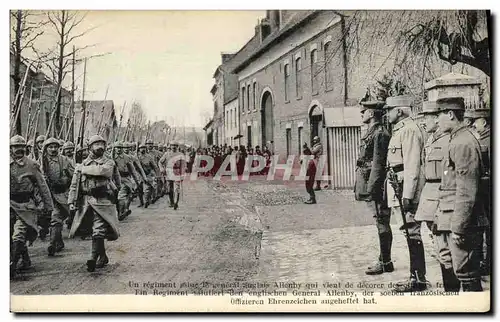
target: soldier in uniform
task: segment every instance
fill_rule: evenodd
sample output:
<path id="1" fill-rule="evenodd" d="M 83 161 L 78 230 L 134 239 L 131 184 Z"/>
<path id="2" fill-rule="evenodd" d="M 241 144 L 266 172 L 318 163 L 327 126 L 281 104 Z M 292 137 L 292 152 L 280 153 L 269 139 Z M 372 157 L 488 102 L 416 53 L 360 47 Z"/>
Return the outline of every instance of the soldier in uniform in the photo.
<path id="1" fill-rule="evenodd" d="M 436 227 L 434 220 L 438 210 L 439 200 L 439 189 L 441 182 L 443 172 L 442 167 L 443 161 L 448 154 L 448 148 L 450 137 L 449 133 L 440 130 L 437 123 L 437 119 L 439 111 L 435 102 L 423 102 L 423 111 L 419 114 L 424 115 L 425 121 L 423 127 L 429 135 L 426 141 L 422 156 L 424 168 L 425 180 L 425 184 L 422 191 L 417 211 L 415 217 L 416 221 L 425 222 L 429 230 L 433 232 L 433 241 L 436 233 Z M 449 250 L 442 249 L 437 255 L 443 278 L 443 284 L 446 291 L 459 291 L 460 285 L 455 275 L 451 266 L 451 262 L 443 258 L 440 253 L 446 257 Z"/>
<path id="2" fill-rule="evenodd" d="M 317 163 L 319 162 L 319 160 L 323 153 L 323 149 L 322 145 L 318 136 L 315 136 L 312 141 L 313 146 L 312 147 L 311 151 Z M 321 189 L 321 180 L 316 180 L 316 188 L 313 190 L 320 191 Z"/>
<path id="3" fill-rule="evenodd" d="M 159 175 L 159 169 L 157 163 L 154 159 L 153 155 L 148 153 L 147 154 L 146 145 L 143 144 L 139 145 L 139 150 L 138 157 L 145 174 L 147 178 L 145 182 L 144 189 L 144 193 L 146 198 L 144 206 L 146 208 L 149 206 L 152 200 L 153 193 L 156 188 L 156 179 Z"/>
<path id="4" fill-rule="evenodd" d="M 159 158 L 156 152 L 157 152 L 154 148 L 154 144 L 152 140 L 148 139 L 146 142 L 146 148 L 147 154 L 149 154 L 150 155 L 152 160 L 157 164 L 158 164 Z M 157 175 L 154 179 L 154 187 L 152 191 L 151 204 L 153 204 L 158 200 L 160 195 L 159 192 L 159 187 L 161 186 L 160 181 L 160 175 Z"/>
<path id="5" fill-rule="evenodd" d="M 418 205 L 421 191 L 425 182 L 421 159 L 424 145 L 423 135 L 416 123 L 410 116 L 413 101 L 411 97 L 404 96 L 387 97 L 386 105 L 388 120 L 393 126 L 393 132 L 389 143 L 387 159 L 388 166 L 397 176 L 397 184 L 402 187 L 402 203 L 403 209 L 400 209 L 400 205 L 393 188 L 388 181 L 386 189 L 388 205 L 391 209 L 391 213 L 401 225 L 400 229 L 404 232 L 408 231 L 407 241 L 410 255 L 410 275 L 409 280 L 395 284 L 395 291 L 402 292 L 421 291 L 427 289 L 425 256 L 421 233 L 421 223 L 414 218 Z M 401 214 L 404 214 L 406 221 L 406 228 Z"/>
<path id="6" fill-rule="evenodd" d="M 172 156 L 173 155 L 172 148 L 176 143 L 172 143 L 164 154 L 163 154 L 158 163 L 159 168 L 162 175 L 167 176 L 167 170 L 168 162 Z M 169 202 L 168 205 L 169 207 L 173 207 L 174 203 L 173 188 L 173 181 L 172 181 L 167 178 L 166 182 L 165 187 L 166 192 L 169 198 Z"/>
<path id="7" fill-rule="evenodd" d="M 69 193 L 68 201 L 71 211 L 76 211 L 75 217 L 68 237 L 73 238 L 80 235 L 92 235 L 92 246 L 91 255 L 87 263 L 87 271 L 92 272 L 97 268 L 101 268 L 109 263 L 109 259 L 106 253 L 104 239 L 111 241 L 118 239 L 119 234 L 116 207 L 113 201 L 115 190 L 113 179 L 113 174 L 115 166 L 115 162 L 104 155 L 106 145 L 106 141 L 99 135 L 95 135 L 89 139 L 90 152 L 88 157 L 80 164 L 75 168 L 75 172 L 73 176 Z"/>
<path id="8" fill-rule="evenodd" d="M 34 156 L 34 160 L 35 160 L 38 162 L 39 159 L 43 148 L 43 144 L 46 138 L 45 135 L 40 135 L 36 138 L 35 142 L 35 146 L 33 152 Z"/>
<path id="9" fill-rule="evenodd" d="M 139 174 L 137 178 L 138 178 L 137 187 L 137 195 L 139 198 L 140 205 L 139 203 L 138 207 L 143 207 L 144 205 L 144 200 L 143 196 L 144 192 L 144 185 L 147 180 L 147 177 L 143 169 L 140 161 L 137 156 L 136 151 L 136 144 L 132 142 L 128 143 L 129 149 L 129 155 L 133 162 L 133 164 L 137 173 Z"/>
<path id="10" fill-rule="evenodd" d="M 186 157 L 178 150 L 178 143 L 172 143 L 172 153 L 165 153 L 160 160 L 159 163 L 161 171 L 166 174 L 168 188 L 169 203 L 173 205 L 174 210 L 178 209 L 178 205 L 180 193 L 182 178 L 175 178 L 180 177 L 184 174 L 186 161 L 180 158 L 180 156 Z"/>
<path id="11" fill-rule="evenodd" d="M 485 214 L 481 204 L 485 202 L 480 199 L 480 190 L 482 170 L 481 147 L 474 135 L 463 123 L 465 106 L 463 97 L 451 97 L 436 100 L 439 111 L 438 122 L 440 130 L 450 133 L 448 152 L 443 164 L 442 182 L 440 189 L 439 211 L 435 219 L 437 235 L 436 239 L 441 259 L 446 259 L 453 268 L 454 272 L 460 283 L 464 292 L 477 291 L 482 291 L 480 265 L 482 255 L 481 251 L 484 219 Z"/>
<path id="12" fill-rule="evenodd" d="M 33 141 L 34 140 L 30 139 L 27 144 L 26 147 L 26 156 L 30 156 L 32 154 L 33 148 Z"/>
<path id="13" fill-rule="evenodd" d="M 48 256 L 54 256 L 56 252 L 60 252 L 64 248 L 64 244 L 62 236 L 63 223 L 69 216 L 68 195 L 69 189 L 74 172 L 73 162 L 65 156 L 59 154 L 59 149 L 60 145 L 59 141 L 54 138 L 49 138 L 44 143 L 42 155 L 41 167 L 49 188 L 52 194 L 54 209 L 51 216 L 50 227 L 51 225 L 50 236 L 50 243 L 48 247 Z"/>
<path id="14" fill-rule="evenodd" d="M 67 142 L 65 142 L 62 148 L 62 154 L 72 160 L 73 160 L 75 147 L 73 143 L 74 142 L 69 141 Z"/>
<path id="15" fill-rule="evenodd" d="M 490 271 L 491 255 L 491 179 L 491 168 L 490 137 L 491 120 L 490 109 L 478 109 L 474 110 L 467 110 L 464 115 L 472 120 L 473 132 L 478 140 L 481 148 L 482 162 L 483 165 L 480 189 L 480 199 L 485 214 L 484 218 L 485 234 L 484 232 L 485 250 L 484 260 L 481 263 L 481 267 L 482 275 L 489 275 Z"/>
<path id="16" fill-rule="evenodd" d="M 10 220 L 11 250 L 10 273 L 13 278 L 17 269 L 18 260 L 22 258 L 21 269 L 26 269 L 31 266 L 31 262 L 26 244 L 28 241 L 30 244 L 37 238 L 38 232 L 37 215 L 39 211 L 35 203 L 35 191 L 38 191 L 41 201 L 41 214 L 50 214 L 53 209 L 53 204 L 49 189 L 37 163 L 25 156 L 26 150 L 26 142 L 23 137 L 16 135 L 10 139 Z"/>
<path id="17" fill-rule="evenodd" d="M 310 196 L 308 200 L 303 203 L 308 204 L 315 204 L 317 203 L 315 194 L 314 189 L 314 185 L 316 173 L 316 168 L 317 160 L 313 157 L 314 158 L 307 161 L 306 172 L 307 180 L 306 178 L 305 184 L 306 190 Z M 304 144 L 303 147 L 303 155 L 309 156 L 314 154 L 312 152 L 307 145 L 308 144 Z"/>
<path id="18" fill-rule="evenodd" d="M 130 215 L 131 211 L 129 208 L 131 200 L 131 195 L 133 190 L 135 190 L 135 181 L 138 181 L 134 167 L 132 159 L 123 151 L 124 143 L 118 140 L 114 147 L 114 160 L 118 169 L 120 177 L 121 182 L 120 189 L 118 193 L 118 218 L 120 222 Z"/>
<path id="19" fill-rule="evenodd" d="M 388 132 L 384 127 L 382 123 L 384 101 L 365 101 L 360 103 L 362 122 L 368 125 L 368 129 L 361 140 L 361 147 L 356 170 L 356 179 L 354 191 L 356 200 L 366 202 L 375 219 L 378 233 L 379 245 L 379 254 L 377 262 L 368 268 L 365 273 L 369 275 L 381 274 L 385 272 L 393 272 L 394 268 L 391 256 L 391 252 L 393 236 L 390 224 L 390 210 L 383 198 L 384 182 L 386 175 L 386 167 L 388 147 L 390 136 Z"/>

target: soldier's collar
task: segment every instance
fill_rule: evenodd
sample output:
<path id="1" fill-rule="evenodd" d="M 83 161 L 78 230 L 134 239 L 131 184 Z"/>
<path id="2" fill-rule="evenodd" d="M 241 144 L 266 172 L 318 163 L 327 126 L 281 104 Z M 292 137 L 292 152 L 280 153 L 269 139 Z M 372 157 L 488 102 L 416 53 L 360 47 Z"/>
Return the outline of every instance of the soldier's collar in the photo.
<path id="1" fill-rule="evenodd" d="M 406 119 L 401 120 L 394 125 L 393 127 L 393 131 L 396 131 L 405 126 L 406 122 L 407 122 L 408 118 L 404 118 Z"/>
<path id="2" fill-rule="evenodd" d="M 467 130 L 467 126 L 463 125 L 461 125 L 457 127 L 450 132 L 450 136 L 453 137 L 459 132 L 464 131 L 462 130 Z"/>

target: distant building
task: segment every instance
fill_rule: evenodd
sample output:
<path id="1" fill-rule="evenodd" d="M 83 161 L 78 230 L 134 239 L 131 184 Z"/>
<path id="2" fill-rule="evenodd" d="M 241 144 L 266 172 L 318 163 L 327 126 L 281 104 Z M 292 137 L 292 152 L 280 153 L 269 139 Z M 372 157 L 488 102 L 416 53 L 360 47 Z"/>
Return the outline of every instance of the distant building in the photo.
<path id="1" fill-rule="evenodd" d="M 239 117 L 238 102 L 238 98 L 237 93 L 232 100 L 228 102 L 224 105 L 224 130 L 225 138 L 224 143 L 230 146 L 239 145 L 239 141 L 238 137 L 239 131 Z"/>
<path id="2" fill-rule="evenodd" d="M 114 136 L 118 127 L 113 100 L 99 101 L 89 101 L 85 100 L 85 106 L 86 112 L 84 138 L 90 138 L 92 135 L 99 134 L 108 141 L 114 141 Z M 75 141 L 78 136 L 82 114 L 82 101 L 78 101 L 75 103 L 74 114 L 75 112 L 74 133 Z M 97 132 L 100 125 L 100 133 Z"/>
<path id="3" fill-rule="evenodd" d="M 19 116 L 21 120 L 21 131 L 23 136 L 26 137 L 28 128 L 28 120 L 31 119 L 31 129 L 36 126 L 36 129 L 31 130 L 30 140 L 41 134 L 45 135 L 47 131 L 53 111 L 56 105 L 56 97 L 58 89 L 57 84 L 42 72 L 36 70 L 32 65 L 27 78 L 24 98 Z M 71 125 L 71 115 L 69 114 L 72 97 L 71 92 L 62 87 L 61 92 L 61 102 L 60 117 L 59 121 L 62 128 L 62 136 L 66 133 Z M 11 75 L 10 90 L 10 110 L 16 96 L 13 78 L 15 57 L 11 51 L 10 56 L 10 71 Z M 20 73 L 21 80 L 24 76 L 29 64 L 21 60 Z M 55 123 L 52 126 L 53 131 L 49 135 L 54 136 Z M 37 110 L 39 110 L 37 118 Z M 69 138 L 71 139 L 71 132 Z"/>
<path id="4" fill-rule="evenodd" d="M 207 123 L 203 128 L 203 130 L 205 133 L 205 141 L 207 146 L 215 145 L 214 144 L 214 130 L 213 126 L 214 124 L 213 119 L 210 119 Z"/>

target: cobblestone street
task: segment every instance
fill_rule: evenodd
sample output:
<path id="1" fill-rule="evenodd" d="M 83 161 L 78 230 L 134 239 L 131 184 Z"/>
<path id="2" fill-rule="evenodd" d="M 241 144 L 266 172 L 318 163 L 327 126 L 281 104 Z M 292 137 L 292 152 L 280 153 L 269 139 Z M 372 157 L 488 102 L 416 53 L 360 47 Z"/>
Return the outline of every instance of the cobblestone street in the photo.
<path id="1" fill-rule="evenodd" d="M 147 209 L 137 208 L 136 203 L 132 205 L 133 214 L 120 224 L 121 237 L 117 241 L 106 243 L 111 262 L 106 268 L 89 274 L 85 269 L 85 262 L 90 250 L 90 240 L 65 240 L 66 248 L 57 257 L 49 258 L 46 252 L 48 243 L 37 240 L 30 250 L 34 268 L 17 280 L 11 282 L 11 293 L 16 294 L 100 294 L 107 293 L 134 294 L 135 290 L 128 282 L 224 282 L 244 281 L 273 283 L 277 282 L 318 283 L 320 288 L 323 282 L 353 282 L 356 288 L 359 283 L 386 284 L 408 277 L 408 253 L 403 235 L 394 225 L 393 259 L 396 270 L 392 273 L 375 276 L 364 275 L 365 268 L 374 262 L 378 254 L 376 229 L 371 216 L 363 203 L 355 202 L 351 192 L 326 190 L 317 192 L 318 205 L 303 205 L 306 195 L 302 184 L 266 181 L 264 177 L 252 176 L 249 181 L 207 180 L 186 181 L 178 211 L 167 207 L 167 197 L 163 198 Z M 431 243 L 427 230 L 423 228 L 429 282 L 434 284 L 441 281 L 438 262 L 431 255 Z"/>

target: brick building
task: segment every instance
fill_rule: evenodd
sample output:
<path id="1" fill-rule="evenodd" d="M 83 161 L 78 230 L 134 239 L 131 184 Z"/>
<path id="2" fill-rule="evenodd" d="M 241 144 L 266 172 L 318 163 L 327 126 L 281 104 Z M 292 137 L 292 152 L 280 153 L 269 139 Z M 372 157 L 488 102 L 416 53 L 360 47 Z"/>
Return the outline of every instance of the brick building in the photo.
<path id="1" fill-rule="evenodd" d="M 56 99 L 58 88 L 57 84 L 41 71 L 36 69 L 32 66 L 29 71 L 26 83 L 25 94 L 19 116 L 21 120 L 21 134 L 26 137 L 28 129 L 28 119 L 31 119 L 31 127 L 34 127 L 37 120 L 36 130 L 32 131 L 29 140 L 41 134 L 46 134 L 52 113 L 55 107 Z M 62 136 L 66 133 L 71 125 L 70 115 L 68 113 L 72 99 L 72 93 L 63 87 L 61 90 L 61 102 L 60 117 L 59 121 L 62 128 Z M 12 106 L 16 96 L 14 81 L 10 81 L 10 101 Z M 21 60 L 20 73 L 23 79 L 29 64 Z M 10 52 L 10 66 L 11 80 L 13 77 L 15 56 Z M 55 135 L 52 131 L 49 135 Z M 39 110 L 37 119 L 37 109 Z M 69 137 L 71 140 L 71 132 Z"/>

